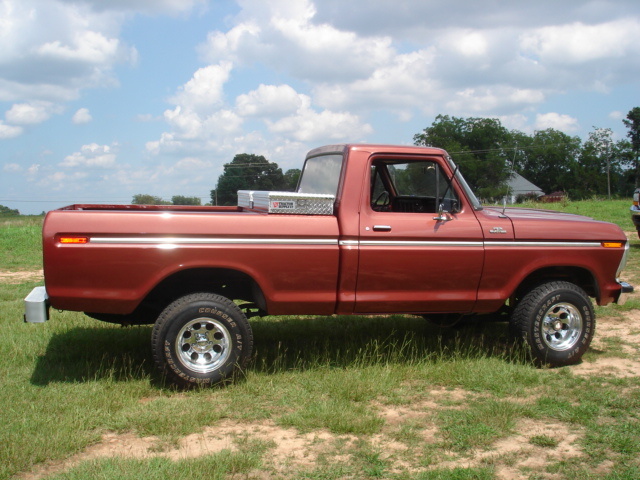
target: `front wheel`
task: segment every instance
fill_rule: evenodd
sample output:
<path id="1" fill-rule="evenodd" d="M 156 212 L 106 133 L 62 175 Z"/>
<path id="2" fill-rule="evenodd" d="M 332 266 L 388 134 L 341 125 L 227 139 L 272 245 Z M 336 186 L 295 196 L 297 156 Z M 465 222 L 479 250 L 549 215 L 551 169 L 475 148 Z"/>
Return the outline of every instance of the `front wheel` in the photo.
<path id="1" fill-rule="evenodd" d="M 525 341 L 537 363 L 557 367 L 578 363 L 588 348 L 595 332 L 595 316 L 592 304 L 587 294 L 579 287 L 569 282 L 558 281 L 542 284 L 523 297 L 514 310 L 511 320 L 514 333 Z"/>
<path id="2" fill-rule="evenodd" d="M 251 327 L 245 315 L 235 303 L 225 297 L 208 293 L 195 293 L 180 298 L 169 305 L 158 318 L 152 331 L 152 346 L 154 359 L 157 366 L 170 381 L 181 386 L 212 385 L 230 378 L 241 369 L 245 367 L 251 355 L 253 343 Z"/>

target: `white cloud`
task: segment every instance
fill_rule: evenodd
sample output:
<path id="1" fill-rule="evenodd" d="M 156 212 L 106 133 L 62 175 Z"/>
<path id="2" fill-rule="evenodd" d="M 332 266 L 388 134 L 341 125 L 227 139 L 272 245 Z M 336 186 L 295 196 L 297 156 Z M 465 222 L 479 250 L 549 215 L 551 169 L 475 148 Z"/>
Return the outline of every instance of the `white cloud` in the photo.
<path id="1" fill-rule="evenodd" d="M 545 98 L 544 93 L 538 90 L 521 89 L 505 85 L 497 85 L 492 87 L 478 88 L 469 88 L 456 92 L 450 100 L 445 103 L 446 111 L 457 112 L 464 115 L 487 115 L 488 112 L 504 111 L 510 109 L 520 109 L 541 103 Z"/>
<path id="2" fill-rule="evenodd" d="M 626 118 L 626 113 L 619 111 L 613 111 L 609 113 L 609 118 L 616 120 L 621 120 Z"/>
<path id="3" fill-rule="evenodd" d="M 390 60 L 395 53 L 390 37 L 380 36 L 361 37 L 352 32 L 338 29 L 331 25 L 314 23 L 315 7 L 311 1 L 305 0 L 294 2 L 247 0 L 240 2 L 244 8 L 237 25 L 225 33 L 219 31 L 211 32 L 205 44 L 200 47 L 201 54 L 207 62 L 216 63 L 222 60 L 229 60 L 239 64 L 261 63 L 285 71 L 296 78 L 314 81 L 343 81 L 366 77 L 378 67 Z"/>
<path id="4" fill-rule="evenodd" d="M 72 122 L 77 125 L 90 123 L 93 119 L 92 116 L 87 108 L 79 108 L 74 114 L 72 118 Z"/>
<path id="5" fill-rule="evenodd" d="M 16 125 L 33 125 L 41 123 L 49 119 L 52 114 L 61 113 L 61 107 L 50 102 L 42 101 L 33 101 L 35 102 L 28 103 L 14 104 L 11 109 L 5 113 L 5 119 L 10 123 Z"/>
<path id="6" fill-rule="evenodd" d="M 270 131 L 301 142 L 317 142 L 321 140 L 328 141 L 363 141 L 372 131 L 372 127 L 360 120 L 358 116 L 345 112 L 333 112 L 326 110 L 317 112 L 305 104 L 296 114 L 274 122 L 266 121 Z"/>
<path id="7" fill-rule="evenodd" d="M 15 163 L 9 163 L 4 165 L 3 170 L 6 172 L 12 173 L 16 173 L 22 171 L 22 167 L 19 164 Z"/>
<path id="8" fill-rule="evenodd" d="M 38 0 L 3 0 L 0 5 L 0 100 L 10 101 L 41 100 L 60 102 L 78 97 L 83 89 L 114 85 L 113 67 L 119 63 L 136 61 L 137 51 L 123 43 L 118 37 L 121 23 L 127 18 L 121 13 L 93 11 L 85 2 L 67 3 L 55 0 L 45 2 Z"/>
<path id="9" fill-rule="evenodd" d="M 116 12 L 124 11 L 141 12 L 152 14 L 159 14 L 163 13 L 176 14 L 187 12 L 193 9 L 195 6 L 204 4 L 206 0 L 110 0 L 106 2 L 103 0 L 84 0 L 84 3 L 90 5 L 94 11 L 102 11 L 106 10 Z M 62 0 L 63 2 L 71 4 L 77 4 L 79 0 Z"/>
<path id="10" fill-rule="evenodd" d="M 427 109 L 434 95 L 438 95 L 441 90 L 434 79 L 432 74 L 434 58 L 434 49 L 428 49 L 397 55 L 387 64 L 378 68 L 368 77 L 345 84 L 340 83 L 336 84 L 326 83 L 319 84 L 314 90 L 314 96 L 319 105 L 333 109 L 363 109 L 367 110 L 385 108 L 393 110 L 411 108 L 418 108 Z"/>
<path id="11" fill-rule="evenodd" d="M 75 33 L 69 44 L 65 44 L 59 40 L 56 40 L 42 44 L 35 51 L 40 58 L 44 60 L 50 59 L 65 62 L 80 62 L 90 64 L 100 64 L 111 61 L 117 56 L 119 48 L 119 40 L 114 38 L 108 38 L 101 33 L 93 31 L 84 31 Z"/>
<path id="12" fill-rule="evenodd" d="M 186 84 L 179 88 L 178 93 L 170 100 L 174 103 L 188 108 L 195 111 L 205 111 L 221 104 L 223 100 L 223 89 L 224 85 L 228 80 L 233 65 L 229 62 L 222 62 L 217 65 L 211 65 L 198 69 L 193 76 Z"/>
<path id="13" fill-rule="evenodd" d="M 299 109 L 305 100 L 303 95 L 298 94 L 290 85 L 282 85 L 278 86 L 261 84 L 257 89 L 245 94 L 238 96 L 236 100 L 236 108 L 239 115 L 243 116 L 266 117 L 277 117 L 293 113 Z"/>
<path id="14" fill-rule="evenodd" d="M 0 140 L 14 138 L 20 136 L 23 132 L 23 128 L 18 126 L 7 125 L 0 121 Z"/>
<path id="15" fill-rule="evenodd" d="M 536 115 L 535 128 L 537 130 L 543 130 L 551 128 L 569 133 L 577 131 L 579 127 L 578 120 L 575 118 L 565 114 L 560 114 L 553 112 Z"/>
<path id="16" fill-rule="evenodd" d="M 476 30 L 472 31 L 460 32 L 453 32 L 450 39 L 453 47 L 462 55 L 466 57 L 474 57 L 487 55 L 489 47 L 489 43 L 486 38 L 484 32 Z"/>
<path id="17" fill-rule="evenodd" d="M 113 168 L 116 164 L 116 155 L 108 145 L 99 145 L 95 143 L 82 146 L 80 151 L 67 156 L 58 166 L 69 168 L 72 167 L 85 167 L 108 168 Z"/>
<path id="18" fill-rule="evenodd" d="M 577 64 L 622 57 L 632 54 L 640 54 L 640 22 L 634 18 L 630 18 L 590 25 L 576 23 L 543 27 L 523 34 L 521 38 L 521 48 L 526 52 L 533 54 L 541 60 L 553 64 Z"/>

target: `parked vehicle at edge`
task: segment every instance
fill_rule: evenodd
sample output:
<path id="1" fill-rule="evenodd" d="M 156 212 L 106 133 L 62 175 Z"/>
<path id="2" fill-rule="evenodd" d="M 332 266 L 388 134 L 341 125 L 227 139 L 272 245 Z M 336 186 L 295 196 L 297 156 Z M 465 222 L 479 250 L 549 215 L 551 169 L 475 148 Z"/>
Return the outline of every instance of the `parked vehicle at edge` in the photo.
<path id="1" fill-rule="evenodd" d="M 630 209 L 631 217 L 633 223 L 638 233 L 640 239 L 640 188 L 636 188 L 633 194 L 633 201 L 632 205 Z"/>
<path id="2" fill-rule="evenodd" d="M 524 340 L 539 363 L 558 367 L 578 362 L 593 338 L 596 320 L 591 298 L 599 305 L 622 302 L 634 288 L 618 279 L 627 259 L 628 243 L 619 226 L 576 215 L 519 208 L 486 208 L 476 199 L 452 159 L 442 149 L 377 145 L 331 145 L 312 150 L 306 157 L 297 193 L 240 191 L 238 207 L 194 207 L 127 205 L 73 205 L 49 212 L 42 227 L 45 286 L 36 288 L 26 299 L 26 321 L 37 322 L 47 320 L 49 308 L 78 311 L 100 320 L 125 324 L 154 324 L 151 341 L 155 364 L 170 380 L 180 385 L 213 384 L 230 378 L 246 365 L 252 353 L 253 337 L 248 315 L 420 314 L 436 321 L 509 310 L 511 330 Z"/>

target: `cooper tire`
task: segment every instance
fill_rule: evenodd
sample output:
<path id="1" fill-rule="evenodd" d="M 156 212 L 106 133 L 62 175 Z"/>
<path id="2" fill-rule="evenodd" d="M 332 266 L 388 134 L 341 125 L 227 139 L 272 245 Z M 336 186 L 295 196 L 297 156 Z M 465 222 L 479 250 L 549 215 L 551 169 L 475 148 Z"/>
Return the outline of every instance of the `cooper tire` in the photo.
<path id="1" fill-rule="evenodd" d="M 230 379 L 245 367 L 251 356 L 253 345 L 252 331 L 247 318 L 234 302 L 224 297 L 209 293 L 194 293 L 180 298 L 165 308 L 156 321 L 152 333 L 152 345 L 154 360 L 157 366 L 170 382 L 186 387 L 198 385 L 204 386 L 216 384 Z"/>
<path id="2" fill-rule="evenodd" d="M 559 367 L 578 363 L 588 348 L 595 332 L 595 316 L 592 304 L 587 294 L 579 287 L 566 281 L 556 281 L 543 284 L 526 294 L 515 308 L 511 319 L 513 332 L 525 341 L 538 364 L 554 367 Z"/>

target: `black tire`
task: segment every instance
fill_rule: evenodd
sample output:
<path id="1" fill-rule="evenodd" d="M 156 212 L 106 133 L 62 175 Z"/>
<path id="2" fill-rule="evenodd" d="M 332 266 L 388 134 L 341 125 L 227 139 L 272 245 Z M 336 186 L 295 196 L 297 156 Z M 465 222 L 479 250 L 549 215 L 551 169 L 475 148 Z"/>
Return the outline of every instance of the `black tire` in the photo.
<path id="1" fill-rule="evenodd" d="M 235 303 L 224 297 L 209 293 L 194 293 L 180 298 L 169 305 L 160 315 L 156 321 L 152 333 L 152 349 L 155 363 L 168 380 L 180 386 L 213 385 L 230 379 L 245 367 L 251 356 L 253 345 L 253 339 L 251 327 L 245 315 Z"/>
<path id="2" fill-rule="evenodd" d="M 515 308 L 511 318 L 512 331 L 526 342 L 538 364 L 554 367 L 564 366 L 578 363 L 588 348 L 595 332 L 595 316 L 590 297 L 579 287 L 566 281 L 554 281 L 539 286 L 524 296 Z"/>

